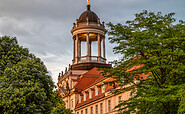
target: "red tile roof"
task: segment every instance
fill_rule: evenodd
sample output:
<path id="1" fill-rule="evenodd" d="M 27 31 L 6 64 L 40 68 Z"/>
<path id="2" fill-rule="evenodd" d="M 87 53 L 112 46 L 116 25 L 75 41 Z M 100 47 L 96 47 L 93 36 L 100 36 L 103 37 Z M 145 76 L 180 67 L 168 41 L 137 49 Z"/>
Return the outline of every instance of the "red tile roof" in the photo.
<path id="1" fill-rule="evenodd" d="M 91 84 L 97 79 L 99 78 L 97 77 L 84 77 L 80 78 L 79 82 L 73 87 L 79 90 L 77 91 L 82 91 L 83 89 L 87 87 Z"/>
<path id="2" fill-rule="evenodd" d="M 96 68 L 94 68 L 90 70 L 84 74 L 82 75 L 87 76 L 100 76 L 101 71 L 98 71 L 98 68 L 94 67 Z"/>
<path id="3" fill-rule="evenodd" d="M 94 68 L 90 70 L 84 74 L 82 76 L 79 80 L 78 83 L 73 87 L 77 89 L 78 89 L 79 92 L 87 88 L 92 85 L 93 85 L 98 82 L 102 80 L 103 79 L 105 78 L 102 76 L 101 75 L 101 71 L 98 71 L 98 68 Z"/>
<path id="4" fill-rule="evenodd" d="M 102 76 L 99 76 L 95 81 L 88 86 L 83 89 L 85 89 L 90 87 L 91 86 L 95 85 L 99 82 L 100 82 L 106 78 Z"/>

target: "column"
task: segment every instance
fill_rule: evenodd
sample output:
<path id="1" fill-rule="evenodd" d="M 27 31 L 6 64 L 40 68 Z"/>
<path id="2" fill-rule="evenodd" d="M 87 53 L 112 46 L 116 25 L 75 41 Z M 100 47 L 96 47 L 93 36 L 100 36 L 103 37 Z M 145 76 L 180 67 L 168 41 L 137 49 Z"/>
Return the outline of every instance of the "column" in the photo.
<path id="1" fill-rule="evenodd" d="M 99 33 L 98 36 L 98 56 L 101 57 L 101 38 Z"/>
<path id="2" fill-rule="evenodd" d="M 89 33 L 87 33 L 86 41 L 87 45 L 87 55 L 85 56 L 87 56 L 86 60 L 89 61 L 90 60 L 89 57 L 90 53 L 89 55 Z"/>
<path id="3" fill-rule="evenodd" d="M 91 44 L 92 42 L 90 40 L 89 45 L 89 52 L 90 50 L 89 55 L 90 57 L 91 55 Z"/>
<path id="4" fill-rule="evenodd" d="M 103 38 L 103 57 L 105 60 L 105 38 Z"/>
<path id="5" fill-rule="evenodd" d="M 78 46 L 78 53 L 79 51 L 78 56 L 81 57 L 81 41 L 79 39 Z M 80 60 L 80 59 L 79 58 L 79 60 Z"/>
<path id="6" fill-rule="evenodd" d="M 73 38 L 73 64 L 75 60 L 75 38 Z"/>
<path id="7" fill-rule="evenodd" d="M 98 36 L 98 62 L 101 62 L 101 38 L 99 33 Z"/>
<path id="8" fill-rule="evenodd" d="M 75 62 L 78 63 L 79 58 L 79 54 L 78 56 L 79 53 L 79 51 L 78 47 L 79 49 L 78 42 L 79 42 L 78 33 L 76 36 L 76 58 Z"/>

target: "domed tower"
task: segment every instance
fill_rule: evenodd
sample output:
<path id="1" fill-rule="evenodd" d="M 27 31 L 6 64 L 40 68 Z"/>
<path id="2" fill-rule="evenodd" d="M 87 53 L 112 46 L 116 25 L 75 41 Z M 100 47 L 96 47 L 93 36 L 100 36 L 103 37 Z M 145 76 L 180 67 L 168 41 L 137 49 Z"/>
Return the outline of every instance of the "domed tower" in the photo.
<path id="1" fill-rule="evenodd" d="M 105 51 L 105 29 L 104 22 L 101 23 L 100 20 L 96 14 L 92 11 L 91 11 L 89 3 L 88 2 L 87 9 L 87 10 L 80 15 L 79 19 L 76 19 L 76 23 L 74 23 L 71 32 L 73 36 L 73 56 L 72 65 L 69 65 L 68 70 L 66 66 L 65 72 L 62 71 L 58 76 L 58 84 L 57 82 L 59 92 L 62 97 L 62 99 L 66 104 L 66 108 L 72 109 L 73 113 L 79 112 L 79 108 L 76 107 L 82 96 L 82 88 L 83 88 L 89 84 L 93 84 L 93 83 L 96 79 L 100 79 L 102 78 L 99 71 L 95 70 L 98 68 L 111 68 L 112 66 L 111 64 L 107 64 L 106 62 Z M 94 52 L 98 52 L 97 56 L 93 56 L 91 52 L 91 47 L 95 46 L 91 44 L 94 42 L 98 43 L 97 47 L 97 51 Z M 81 56 L 81 52 L 82 50 L 86 50 L 86 54 L 85 56 Z M 85 48 L 81 46 L 82 42 L 86 44 Z M 84 92 L 88 94 L 88 91 Z M 93 89 L 92 87 L 92 91 L 94 91 Z M 88 82 L 89 80 L 89 83 L 85 83 Z"/>
<path id="2" fill-rule="evenodd" d="M 79 19 L 76 19 L 76 23 L 73 23 L 73 27 L 71 31 L 71 32 L 73 36 L 73 52 L 72 69 L 75 70 L 89 70 L 93 68 L 93 67 L 102 68 L 110 68 L 111 66 L 111 64 L 106 64 L 105 49 L 105 29 L 104 22 L 101 23 L 100 20 L 96 14 L 90 9 L 90 5 L 88 4 L 87 6 L 87 10 L 80 15 Z M 98 56 L 93 56 L 91 53 L 91 48 L 92 42 L 97 42 L 98 46 L 97 48 Z M 81 46 L 82 42 L 85 42 L 86 44 L 86 56 L 81 56 Z"/>

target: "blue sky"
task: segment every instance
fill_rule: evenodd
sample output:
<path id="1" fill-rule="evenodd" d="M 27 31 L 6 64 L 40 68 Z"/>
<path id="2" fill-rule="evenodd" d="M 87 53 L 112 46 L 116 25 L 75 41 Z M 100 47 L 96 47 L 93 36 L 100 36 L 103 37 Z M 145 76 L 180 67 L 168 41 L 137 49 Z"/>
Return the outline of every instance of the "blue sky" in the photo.
<path id="1" fill-rule="evenodd" d="M 57 84 L 57 79 L 58 73 L 65 69 L 68 65 L 72 63 L 72 36 L 70 32 L 75 21 L 79 17 L 82 12 L 86 10 L 86 0 L 0 0 L 0 36 L 6 35 L 14 37 L 17 37 L 19 44 L 28 49 L 38 57 L 42 59 L 50 72 L 54 80 Z M 91 10 L 97 14 L 101 21 L 105 21 L 106 23 L 111 22 L 115 24 L 118 23 L 124 23 L 128 20 L 134 20 L 134 14 L 142 12 L 144 10 L 152 11 L 156 12 L 160 11 L 164 14 L 174 12 L 176 13 L 175 17 L 178 21 L 179 19 L 185 20 L 185 14 L 184 16 L 185 8 L 185 0 L 90 0 Z M 111 51 L 115 44 L 110 44 L 107 35 L 106 44 L 106 56 L 109 61 L 117 59 L 122 55 L 116 55 Z M 93 52 L 96 53 L 96 51 Z"/>

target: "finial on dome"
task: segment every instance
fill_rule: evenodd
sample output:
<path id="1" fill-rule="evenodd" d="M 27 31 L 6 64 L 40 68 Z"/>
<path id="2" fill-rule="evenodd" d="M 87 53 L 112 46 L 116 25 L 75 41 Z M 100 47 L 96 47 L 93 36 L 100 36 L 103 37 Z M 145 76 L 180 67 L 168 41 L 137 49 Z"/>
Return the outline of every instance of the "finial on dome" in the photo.
<path id="1" fill-rule="evenodd" d="M 89 0 L 87 0 L 87 5 L 90 5 Z"/>
<path id="2" fill-rule="evenodd" d="M 90 5 L 89 0 L 87 0 L 87 11 L 90 11 Z"/>
<path id="3" fill-rule="evenodd" d="M 87 5 L 87 11 L 90 11 L 90 5 Z"/>

